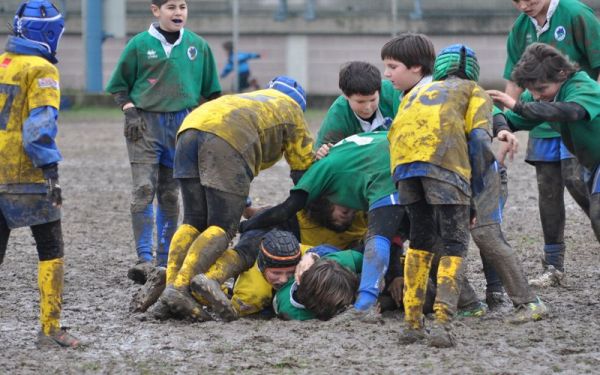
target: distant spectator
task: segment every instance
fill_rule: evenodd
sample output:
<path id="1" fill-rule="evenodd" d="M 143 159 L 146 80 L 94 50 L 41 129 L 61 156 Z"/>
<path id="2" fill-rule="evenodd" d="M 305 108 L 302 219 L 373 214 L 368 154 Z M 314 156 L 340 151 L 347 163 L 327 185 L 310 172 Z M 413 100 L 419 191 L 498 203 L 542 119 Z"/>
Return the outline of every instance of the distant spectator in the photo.
<path id="1" fill-rule="evenodd" d="M 248 62 L 248 60 L 261 58 L 261 54 L 249 52 L 251 53 L 237 51 L 238 71 L 238 92 L 247 91 L 248 88 L 252 91 L 260 89 L 257 80 L 254 78 L 250 78 L 250 68 Z M 228 60 L 220 75 L 220 78 L 224 78 L 232 72 L 234 68 L 233 55 L 233 45 L 232 41 L 225 41 L 222 45 L 228 56 Z"/>
<path id="2" fill-rule="evenodd" d="M 288 16 L 288 9 L 287 0 L 279 0 L 279 5 L 277 10 L 274 16 L 274 20 L 282 22 L 286 20 Z M 304 19 L 307 21 L 312 21 L 316 19 L 315 8 L 315 0 L 306 0 L 305 6 Z"/>

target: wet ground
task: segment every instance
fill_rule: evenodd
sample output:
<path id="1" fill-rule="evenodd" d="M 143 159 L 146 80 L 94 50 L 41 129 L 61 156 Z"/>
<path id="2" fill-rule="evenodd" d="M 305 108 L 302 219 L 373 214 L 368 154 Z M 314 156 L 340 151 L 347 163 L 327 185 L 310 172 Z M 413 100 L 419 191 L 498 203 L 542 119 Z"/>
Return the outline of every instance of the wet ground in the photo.
<path id="1" fill-rule="evenodd" d="M 515 326 L 502 322 L 510 311 L 510 306 L 479 319 L 473 318 L 456 322 L 457 347 L 449 349 L 433 349 L 421 344 L 402 346 L 397 341 L 400 322 L 395 316 L 387 317 L 384 325 L 352 324 L 346 327 L 324 322 L 287 322 L 276 320 L 243 319 L 232 323 L 199 323 L 140 321 L 129 315 L 128 305 L 136 286 L 126 278 L 127 269 L 135 260 L 129 217 L 129 185 L 131 181 L 120 120 L 73 120 L 61 122 L 59 142 L 65 160 L 60 168 L 64 198 L 63 225 L 66 254 L 66 280 L 64 298 L 63 324 L 87 344 L 81 349 L 38 351 L 34 345 L 38 323 L 37 256 L 33 240 L 28 229 L 15 230 L 11 237 L 5 262 L 0 268 L 0 374 L 59 373 L 123 373 L 146 374 L 197 373 L 202 374 L 225 373 L 304 373 L 308 374 L 354 373 L 501 374 L 598 373 L 600 366 L 600 248 L 586 218 L 571 199 L 567 199 L 566 255 L 567 286 L 538 291 L 552 309 L 550 317 L 544 321 Z M 504 226 L 508 241 L 518 250 L 528 277 L 536 276 L 540 269 L 539 257 L 543 243 L 538 215 L 534 169 L 523 162 L 522 155 L 509 167 L 510 191 Z M 283 199 L 290 185 L 287 165 L 280 163 L 254 181 L 251 195 L 256 205 L 276 203 Z M 481 297 L 485 294 L 478 250 L 471 245 L 468 261 L 471 280 Z"/>

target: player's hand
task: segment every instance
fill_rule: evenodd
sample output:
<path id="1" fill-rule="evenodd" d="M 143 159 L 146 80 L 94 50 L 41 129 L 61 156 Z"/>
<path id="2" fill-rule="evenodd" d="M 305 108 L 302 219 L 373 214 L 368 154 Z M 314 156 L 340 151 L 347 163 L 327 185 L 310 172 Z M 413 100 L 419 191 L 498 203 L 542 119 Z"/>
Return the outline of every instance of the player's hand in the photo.
<path id="1" fill-rule="evenodd" d="M 498 160 L 502 166 L 505 166 L 505 161 L 507 154 L 511 163 L 514 159 L 514 155 L 518 152 L 519 143 L 516 136 L 512 133 L 506 130 L 501 130 L 497 136 L 498 140 L 503 142 L 500 147 L 497 157 L 497 161 Z"/>
<path id="2" fill-rule="evenodd" d="M 398 307 L 402 304 L 403 294 L 404 278 L 399 276 L 395 277 L 389 285 L 388 290 L 392 298 Z"/>
<path id="3" fill-rule="evenodd" d="M 50 178 L 46 180 L 47 192 L 48 197 L 51 201 L 53 206 L 60 208 L 62 205 L 62 191 L 59 182 L 58 177 L 54 178 Z"/>
<path id="4" fill-rule="evenodd" d="M 142 118 L 139 114 L 137 108 L 133 107 L 130 107 L 124 110 L 125 119 L 124 130 L 124 135 L 127 140 L 131 142 L 134 142 L 141 138 L 143 132 L 146 128 L 146 124 Z"/>
<path id="5" fill-rule="evenodd" d="M 318 254 L 312 253 L 307 253 L 302 256 L 302 257 L 295 270 L 295 276 L 294 274 L 295 281 L 299 286 L 300 282 L 300 279 L 303 273 L 311 267 L 313 266 L 316 261 L 319 257 Z"/>
<path id="6" fill-rule="evenodd" d="M 509 95 L 501 91 L 497 90 L 485 90 L 495 103 L 496 102 L 501 103 L 504 107 L 512 110 L 516 102 L 516 100 Z"/>
<path id="7" fill-rule="evenodd" d="M 330 148 L 334 146 L 333 145 L 332 143 L 326 143 L 328 144 L 323 144 L 317 151 L 315 156 L 316 160 L 319 160 L 323 158 L 328 155 Z"/>

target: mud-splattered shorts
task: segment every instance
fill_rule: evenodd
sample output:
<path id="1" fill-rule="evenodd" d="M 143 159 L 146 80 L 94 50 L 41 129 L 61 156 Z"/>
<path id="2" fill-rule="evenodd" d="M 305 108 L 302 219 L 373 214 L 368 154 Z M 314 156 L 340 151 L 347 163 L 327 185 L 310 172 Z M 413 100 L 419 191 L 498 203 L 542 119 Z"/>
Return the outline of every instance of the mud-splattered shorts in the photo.
<path id="1" fill-rule="evenodd" d="M 253 176 L 246 162 L 236 150 L 224 140 L 211 133 L 190 129 L 179 135 L 175 154 L 174 173 L 173 177 L 177 179 L 188 178 L 199 178 L 202 186 L 211 188 L 229 193 L 247 197 Z"/>
<path id="2" fill-rule="evenodd" d="M 9 228 L 12 229 L 48 223 L 61 219 L 61 212 L 60 208 L 54 207 L 51 201 L 46 194 L 20 194 L 0 193 L 0 212 L 4 217 Z"/>
<path id="3" fill-rule="evenodd" d="M 575 158 L 573 154 L 569 152 L 560 137 L 548 138 L 537 138 L 529 137 L 525 159 L 527 163 L 534 165 L 538 162 L 559 162 L 564 159 Z"/>
<path id="4" fill-rule="evenodd" d="M 435 205 L 470 205 L 470 196 L 466 194 L 459 188 L 449 183 L 439 180 L 427 177 L 414 177 L 396 181 L 396 185 L 398 192 L 398 198 L 401 205 L 408 205 L 424 199 L 428 204 Z"/>

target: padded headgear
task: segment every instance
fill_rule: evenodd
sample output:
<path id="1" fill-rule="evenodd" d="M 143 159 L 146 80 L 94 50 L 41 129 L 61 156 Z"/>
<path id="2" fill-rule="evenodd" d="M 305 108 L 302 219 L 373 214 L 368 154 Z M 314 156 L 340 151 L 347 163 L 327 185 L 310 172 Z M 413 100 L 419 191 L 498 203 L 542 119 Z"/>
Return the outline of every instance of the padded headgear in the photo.
<path id="1" fill-rule="evenodd" d="M 474 51 L 466 45 L 460 44 L 454 44 L 443 49 L 438 55 L 434 65 L 433 80 L 441 80 L 451 75 L 463 76 L 473 81 L 478 81 L 480 69 L 477 58 Z"/>
<path id="2" fill-rule="evenodd" d="M 306 111 L 306 95 L 304 90 L 298 82 L 292 78 L 287 76 L 278 76 L 273 79 L 269 82 L 268 87 L 269 88 L 275 89 L 287 95 L 293 99 L 301 107 L 302 111 Z"/>
<path id="3" fill-rule="evenodd" d="M 257 260 L 258 266 L 262 273 L 267 268 L 284 268 L 294 266 L 298 264 L 301 257 L 300 246 L 298 241 L 292 233 L 286 231 L 272 230 L 266 234 L 261 242 Z"/>
<path id="4" fill-rule="evenodd" d="M 13 31 L 16 36 L 32 41 L 45 47 L 50 55 L 54 56 L 58 47 L 59 41 L 64 30 L 64 18 L 57 8 L 49 0 L 26 0 L 21 3 L 14 17 L 13 24 Z"/>

